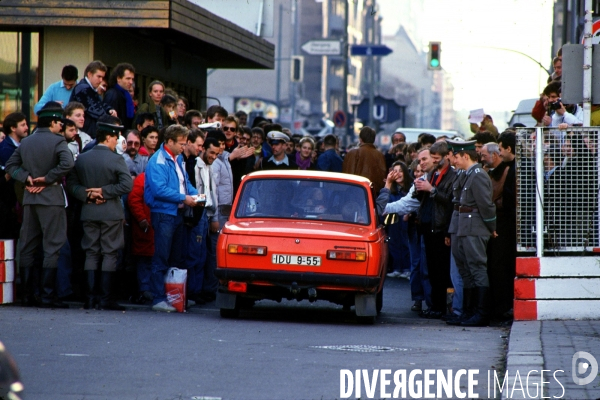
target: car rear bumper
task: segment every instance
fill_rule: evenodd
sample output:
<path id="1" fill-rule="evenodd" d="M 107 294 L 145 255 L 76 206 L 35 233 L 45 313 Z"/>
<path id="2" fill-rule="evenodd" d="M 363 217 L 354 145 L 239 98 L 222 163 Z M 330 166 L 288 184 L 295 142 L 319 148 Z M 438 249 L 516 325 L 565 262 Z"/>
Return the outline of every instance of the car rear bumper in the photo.
<path id="1" fill-rule="evenodd" d="M 229 281 L 238 281 L 250 283 L 257 282 L 261 282 L 270 283 L 276 286 L 281 286 L 288 287 L 294 283 L 300 287 L 312 286 L 316 287 L 319 286 L 338 287 L 342 290 L 347 289 L 354 289 L 370 291 L 379 287 L 381 280 L 381 276 L 373 277 L 349 275 L 331 274 L 320 274 L 309 272 L 294 272 L 255 270 L 244 269 L 217 268 L 215 274 L 220 280 Z"/>

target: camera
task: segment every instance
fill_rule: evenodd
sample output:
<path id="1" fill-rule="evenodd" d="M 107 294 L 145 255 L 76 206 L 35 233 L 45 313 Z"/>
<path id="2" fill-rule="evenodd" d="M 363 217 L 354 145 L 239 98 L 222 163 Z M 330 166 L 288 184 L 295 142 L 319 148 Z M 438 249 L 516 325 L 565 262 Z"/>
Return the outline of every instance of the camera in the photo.
<path id="1" fill-rule="evenodd" d="M 555 101 L 556 102 L 550 103 L 549 104 L 549 109 L 552 110 L 556 110 L 561 108 L 562 107 L 561 100 L 560 98 Z"/>

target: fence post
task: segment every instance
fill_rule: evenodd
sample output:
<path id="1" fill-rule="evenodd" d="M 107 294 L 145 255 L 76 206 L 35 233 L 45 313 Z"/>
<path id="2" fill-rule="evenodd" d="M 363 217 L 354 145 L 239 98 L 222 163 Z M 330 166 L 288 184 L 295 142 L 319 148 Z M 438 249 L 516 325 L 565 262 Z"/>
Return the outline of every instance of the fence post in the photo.
<path id="1" fill-rule="evenodd" d="M 543 128 L 539 127 L 536 130 L 535 170 L 536 172 L 536 191 L 535 195 L 536 201 L 536 257 L 543 257 L 544 241 L 544 212 L 543 208 L 544 188 L 544 167 Z"/>

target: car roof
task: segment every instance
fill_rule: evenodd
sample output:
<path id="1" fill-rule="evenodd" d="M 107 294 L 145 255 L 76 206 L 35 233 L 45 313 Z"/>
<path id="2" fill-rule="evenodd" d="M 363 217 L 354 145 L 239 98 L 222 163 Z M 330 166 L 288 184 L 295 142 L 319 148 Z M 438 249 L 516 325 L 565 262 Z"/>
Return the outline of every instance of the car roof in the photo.
<path id="1" fill-rule="evenodd" d="M 350 174 L 331 172 L 305 170 L 268 170 L 264 171 L 258 171 L 248 174 L 244 179 L 253 178 L 251 179 L 260 178 L 283 178 L 300 179 L 304 178 L 313 179 L 321 179 L 343 181 L 360 184 L 365 183 L 370 184 L 371 182 L 369 179 L 361 176 Z"/>

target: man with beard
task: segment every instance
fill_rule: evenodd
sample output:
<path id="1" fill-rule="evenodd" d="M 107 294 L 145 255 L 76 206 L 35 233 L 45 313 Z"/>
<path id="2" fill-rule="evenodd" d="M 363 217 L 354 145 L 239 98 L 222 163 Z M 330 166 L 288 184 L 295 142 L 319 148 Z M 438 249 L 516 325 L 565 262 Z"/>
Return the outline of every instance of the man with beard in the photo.
<path id="1" fill-rule="evenodd" d="M 489 152 L 496 153 L 501 162 L 490 173 L 493 189 L 493 201 L 496 207 L 496 229 L 498 236 L 491 239 L 488 245 L 488 270 L 492 303 L 494 307 L 492 310 L 497 317 L 510 317 L 510 311 L 513 307 L 514 293 L 514 281 L 516 273 L 516 190 L 515 157 L 514 151 L 516 142 L 514 132 L 505 132 L 500 135 L 498 145 L 492 144 L 485 145 Z"/>
<path id="2" fill-rule="evenodd" d="M 428 175 L 428 179 L 415 181 L 415 185 L 418 192 L 417 197 L 421 202 L 419 223 L 424 245 L 427 263 L 428 276 L 431 287 L 431 309 L 423 312 L 421 316 L 434 319 L 441 318 L 446 312 L 446 297 L 447 289 L 452 286 L 450 278 L 450 248 L 444 244 L 451 216 L 452 185 L 456 172 L 451 168 L 448 158 L 448 145 L 444 142 L 435 142 L 429 150 L 433 166 L 432 172 Z"/>
<path id="3" fill-rule="evenodd" d="M 205 195 L 206 200 L 204 204 L 205 212 L 203 218 L 207 219 L 207 227 L 210 226 L 211 233 L 206 230 L 202 232 L 203 238 L 208 238 L 208 240 L 202 240 L 205 246 L 206 253 L 207 257 L 203 266 L 193 274 L 196 278 L 196 289 L 201 288 L 199 292 L 191 293 L 195 301 L 197 299 L 202 302 L 207 302 L 214 301 L 218 287 L 218 280 L 215 275 L 216 265 L 216 255 L 211 250 L 211 246 L 217 244 L 213 239 L 218 237 L 219 226 L 218 215 L 218 211 L 219 205 L 217 192 L 218 188 L 212 170 L 212 166 L 221 152 L 221 145 L 216 137 L 207 137 L 202 145 L 204 150 L 201 156 L 196 158 L 195 174 L 196 186 L 198 193 Z M 223 135 L 220 130 L 218 137 Z"/>
<path id="4" fill-rule="evenodd" d="M 7 238 L 18 238 L 20 227 L 18 213 L 17 202 L 22 204 L 24 187 L 21 183 L 11 179 L 10 175 L 4 173 L 4 169 L 6 162 L 20 145 L 22 140 L 28 136 L 28 128 L 25 114 L 20 113 L 11 113 L 4 118 L 3 125 L 3 130 L 6 136 L 0 145 L 0 237 Z"/>
<path id="5" fill-rule="evenodd" d="M 131 130 L 127 136 L 127 145 L 125 153 L 122 155 L 126 163 L 131 175 L 134 177 L 144 172 L 145 172 L 149 157 L 148 156 L 140 155 L 139 152 L 141 144 L 141 136 L 139 132 L 135 130 Z"/>

